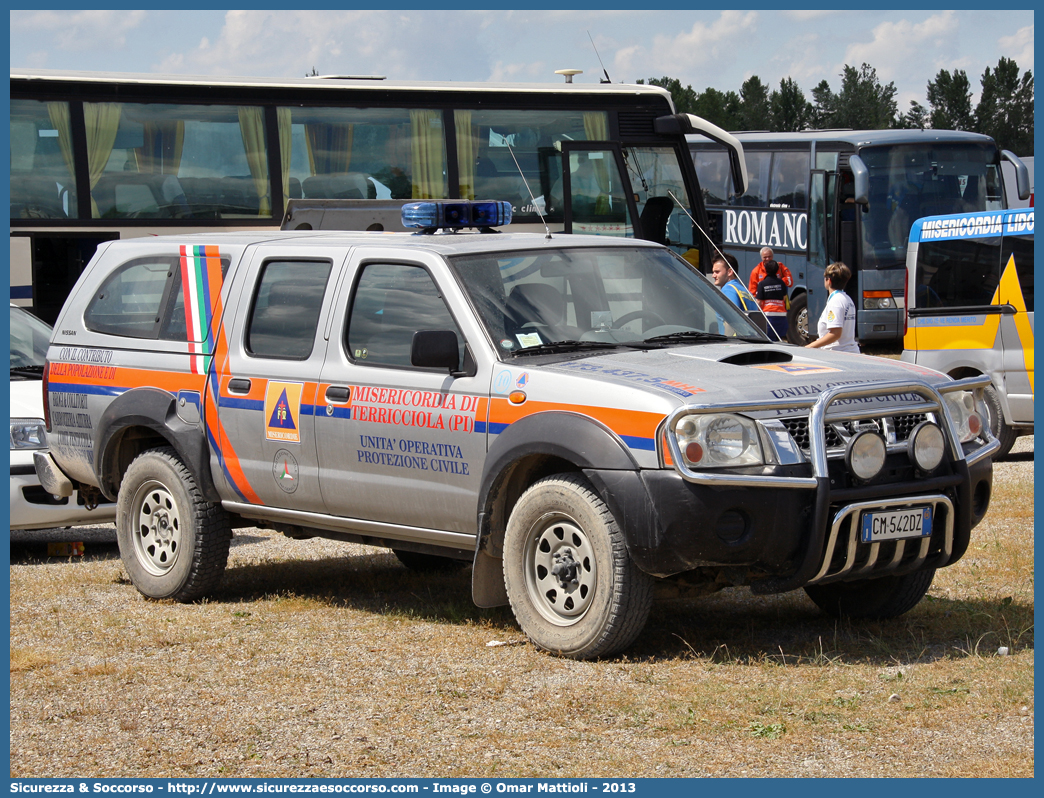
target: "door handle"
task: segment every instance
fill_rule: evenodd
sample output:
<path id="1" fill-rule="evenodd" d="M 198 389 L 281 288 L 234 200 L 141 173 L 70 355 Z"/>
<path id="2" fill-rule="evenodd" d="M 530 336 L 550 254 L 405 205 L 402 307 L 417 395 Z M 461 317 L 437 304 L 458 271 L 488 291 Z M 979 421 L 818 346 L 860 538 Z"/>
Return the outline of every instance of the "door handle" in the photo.
<path id="1" fill-rule="evenodd" d="M 325 396 L 327 401 L 333 403 L 344 403 L 349 400 L 351 393 L 350 388 L 345 386 L 330 386 L 326 389 Z"/>
<path id="2" fill-rule="evenodd" d="M 251 380 L 244 378 L 232 378 L 228 384 L 228 389 L 230 393 L 248 393 L 251 387 Z"/>

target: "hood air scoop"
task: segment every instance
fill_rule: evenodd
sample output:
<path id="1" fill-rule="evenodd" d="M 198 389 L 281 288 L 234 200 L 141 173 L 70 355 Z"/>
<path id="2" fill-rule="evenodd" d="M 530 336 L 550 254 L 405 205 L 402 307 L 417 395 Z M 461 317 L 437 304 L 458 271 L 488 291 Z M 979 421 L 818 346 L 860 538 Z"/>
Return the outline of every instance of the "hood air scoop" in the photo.
<path id="1" fill-rule="evenodd" d="M 734 365 L 747 366 L 780 363 L 790 363 L 793 359 L 793 355 L 786 351 L 758 348 L 736 353 L 722 359 L 718 362 Z"/>

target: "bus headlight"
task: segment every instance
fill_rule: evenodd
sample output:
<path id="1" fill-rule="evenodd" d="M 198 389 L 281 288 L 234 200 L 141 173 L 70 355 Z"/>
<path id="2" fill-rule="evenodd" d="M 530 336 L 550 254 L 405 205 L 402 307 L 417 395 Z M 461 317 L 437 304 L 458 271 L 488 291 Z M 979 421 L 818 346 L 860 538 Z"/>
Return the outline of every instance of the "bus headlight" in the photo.
<path id="1" fill-rule="evenodd" d="M 945 402 L 947 410 L 957 430 L 959 443 L 967 443 L 978 437 L 982 430 L 982 419 L 975 406 L 974 394 L 969 391 L 953 391 L 945 394 Z"/>
<path id="2" fill-rule="evenodd" d="M 685 465 L 694 468 L 742 466 L 763 464 L 764 460 L 756 423 L 752 420 L 735 414 L 684 415 L 675 425 L 675 432 Z"/>
<path id="3" fill-rule="evenodd" d="M 897 307 L 896 303 L 889 291 L 863 291 L 863 308 L 867 310 L 886 309 L 893 309 Z"/>

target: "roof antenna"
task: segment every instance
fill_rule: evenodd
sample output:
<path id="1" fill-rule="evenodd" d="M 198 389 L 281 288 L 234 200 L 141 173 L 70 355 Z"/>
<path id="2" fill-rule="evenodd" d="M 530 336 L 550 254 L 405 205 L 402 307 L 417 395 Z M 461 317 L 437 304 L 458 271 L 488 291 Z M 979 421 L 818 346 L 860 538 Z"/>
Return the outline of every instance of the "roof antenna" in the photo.
<path id="1" fill-rule="evenodd" d="M 534 208 L 545 228 L 546 236 L 546 240 L 551 240 L 552 236 L 540 207 L 537 202 L 515 155 L 513 149 L 509 143 L 505 142 L 508 149 L 530 197 Z"/>
<path id="2" fill-rule="evenodd" d="M 598 82 L 607 84 L 611 83 L 611 81 L 603 63 L 601 61 L 600 56 L 594 42 L 588 29 L 588 35 L 600 64 L 602 67 L 603 73 L 605 76 L 605 80 L 601 80 Z"/>

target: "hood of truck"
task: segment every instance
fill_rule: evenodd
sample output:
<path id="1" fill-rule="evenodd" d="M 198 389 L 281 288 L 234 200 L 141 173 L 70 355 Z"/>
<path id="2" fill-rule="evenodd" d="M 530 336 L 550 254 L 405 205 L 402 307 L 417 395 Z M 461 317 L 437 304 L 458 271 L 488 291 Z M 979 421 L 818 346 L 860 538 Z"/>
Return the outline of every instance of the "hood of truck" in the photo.
<path id="1" fill-rule="evenodd" d="M 821 393 L 839 385 L 901 381 L 915 381 L 936 385 L 950 380 L 945 375 L 926 368 L 891 359 L 777 345 L 717 343 L 645 351 L 628 350 L 546 366 L 550 371 L 580 375 L 589 380 L 617 385 L 621 388 L 640 389 L 674 400 L 677 405 L 731 403 L 807 397 L 813 399 Z"/>

